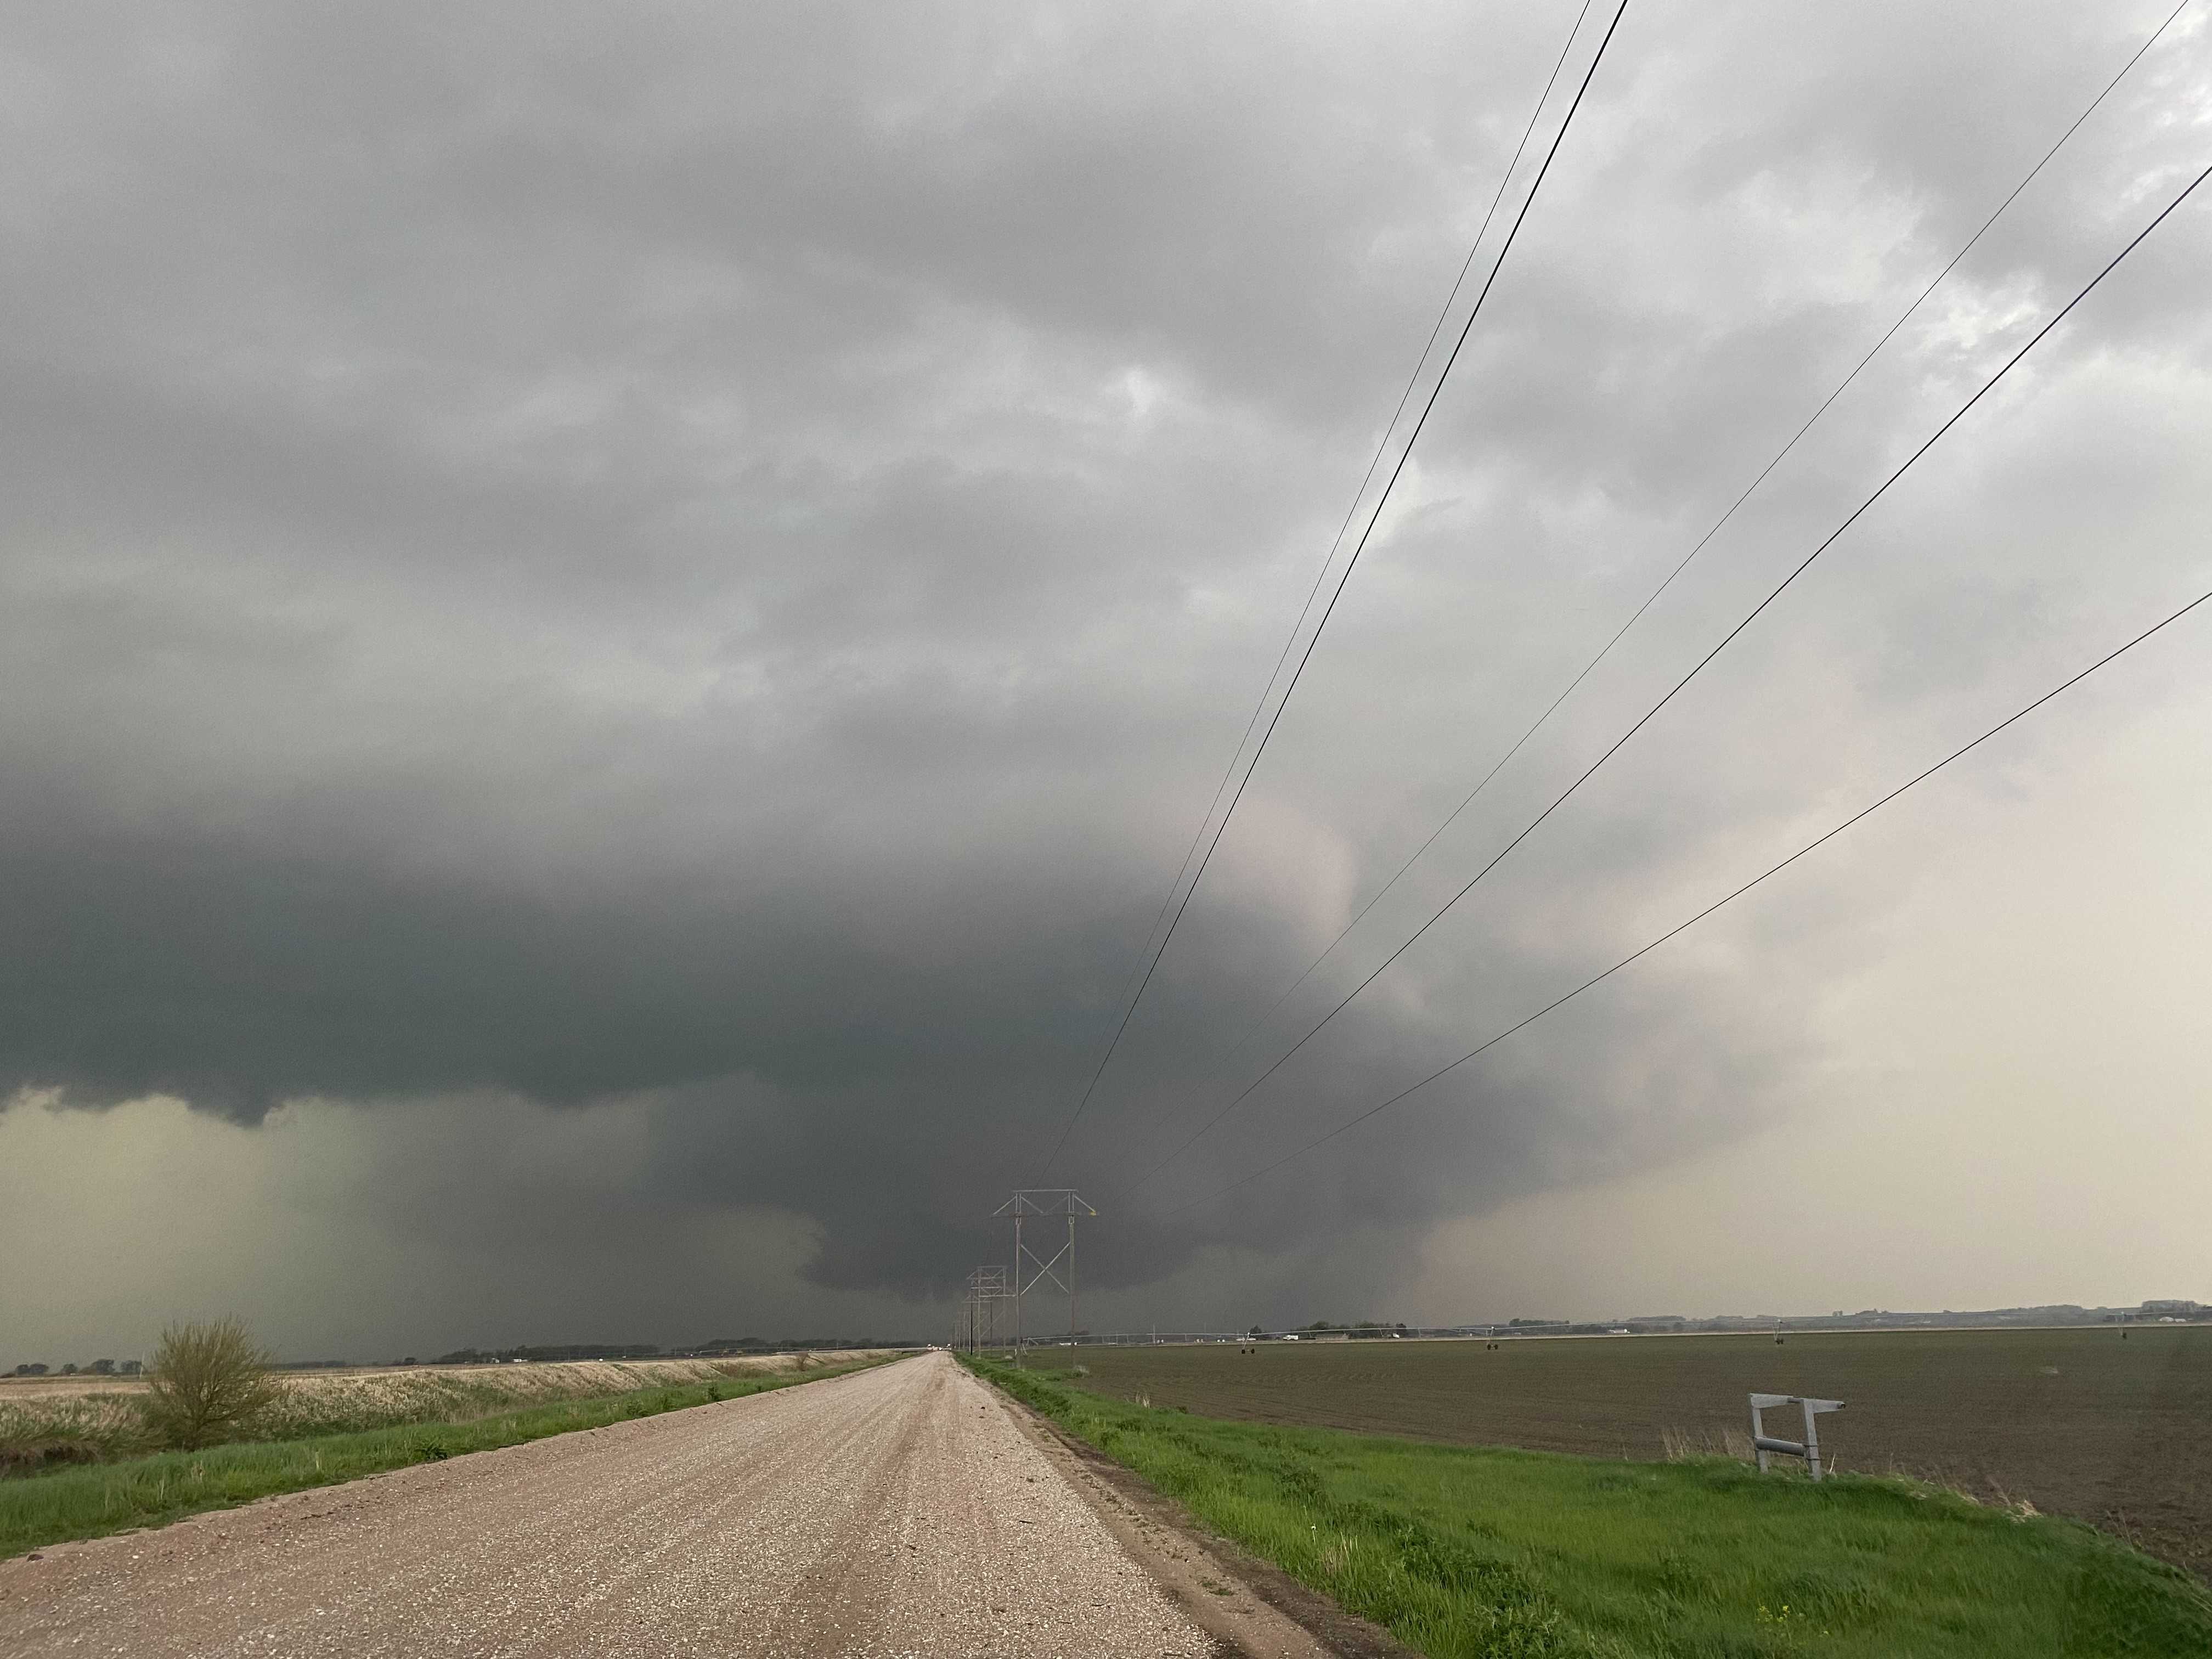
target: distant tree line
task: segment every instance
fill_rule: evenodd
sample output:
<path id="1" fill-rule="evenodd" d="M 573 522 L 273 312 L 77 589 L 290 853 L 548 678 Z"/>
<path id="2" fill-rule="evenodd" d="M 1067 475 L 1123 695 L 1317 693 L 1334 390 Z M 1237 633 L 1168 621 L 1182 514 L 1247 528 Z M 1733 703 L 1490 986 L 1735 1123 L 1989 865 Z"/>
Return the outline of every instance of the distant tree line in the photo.
<path id="1" fill-rule="evenodd" d="M 526 1346 L 490 1350 L 466 1346 L 439 1356 L 431 1363 L 445 1364 L 469 1364 L 535 1362 L 540 1363 L 665 1358 L 659 1346 L 648 1344 L 574 1344 Z"/>
<path id="2" fill-rule="evenodd" d="M 49 1375 L 137 1376 L 143 1370 L 142 1362 L 136 1359 L 119 1361 L 110 1358 L 100 1358 L 82 1368 L 74 1363 L 64 1364 L 56 1373 L 46 1363 L 24 1363 L 16 1364 L 9 1374 L 18 1376 L 39 1376 Z"/>
<path id="3" fill-rule="evenodd" d="M 429 1364 L 454 1365 L 610 1360 L 715 1358 L 762 1353 L 884 1348 L 915 1346 L 910 1339 L 888 1339 L 872 1335 L 767 1338 L 748 1335 L 718 1339 L 692 1346 L 670 1349 L 647 1343 L 526 1345 L 499 1348 L 463 1347 L 435 1357 Z M 138 1376 L 147 1369 L 141 1361 L 100 1358 L 83 1366 L 68 1363 L 56 1368 L 40 1361 L 18 1364 L 5 1374 L 24 1377 L 82 1375 Z M 291 1371 L 349 1368 L 359 1362 L 341 1358 L 281 1361 L 270 1358 L 267 1365 L 271 1370 Z M 403 1367 L 422 1364 L 413 1354 L 391 1363 Z"/>
<path id="4" fill-rule="evenodd" d="M 764 1339 L 750 1335 L 733 1339 L 725 1338 L 691 1346 L 667 1349 L 653 1344 L 598 1344 L 527 1345 L 491 1349 L 467 1346 L 440 1355 L 430 1363 L 441 1364 L 477 1364 L 524 1363 L 557 1363 L 591 1360 L 710 1358 L 744 1354 L 811 1351 L 835 1351 L 908 1346 L 900 1341 L 872 1336 Z M 411 1358 L 398 1363 L 416 1364 Z"/>

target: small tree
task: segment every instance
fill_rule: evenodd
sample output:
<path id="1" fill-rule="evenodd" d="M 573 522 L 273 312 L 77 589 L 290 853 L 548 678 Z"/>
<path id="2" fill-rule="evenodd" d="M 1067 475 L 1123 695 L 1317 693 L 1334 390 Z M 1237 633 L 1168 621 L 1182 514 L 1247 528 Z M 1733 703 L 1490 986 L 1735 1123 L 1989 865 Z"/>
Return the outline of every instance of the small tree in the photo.
<path id="1" fill-rule="evenodd" d="M 283 1387 L 270 1371 L 274 1356 L 255 1341 L 244 1322 L 234 1316 L 208 1323 L 173 1324 L 164 1330 L 148 1372 L 149 1384 L 143 1407 L 149 1429 L 165 1443 L 181 1449 L 196 1449 L 239 1434 L 278 1400 Z"/>

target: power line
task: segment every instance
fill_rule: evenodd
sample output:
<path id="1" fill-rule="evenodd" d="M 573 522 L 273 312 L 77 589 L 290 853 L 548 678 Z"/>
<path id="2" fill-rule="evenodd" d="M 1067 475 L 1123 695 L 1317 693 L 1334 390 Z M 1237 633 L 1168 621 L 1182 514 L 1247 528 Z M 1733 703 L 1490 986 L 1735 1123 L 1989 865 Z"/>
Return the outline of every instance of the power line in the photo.
<path id="1" fill-rule="evenodd" d="M 2212 173 L 2211 166 L 2197 174 L 2076 294 L 2004 362 L 1979 389 L 1913 452 L 1826 538 L 1656 702 L 1437 910 L 1314 1025 L 1138 1185 L 1149 1181 L 1249 1097 L 1431 928 L 1616 754 L 1802 574 L 2088 295 Z"/>
<path id="2" fill-rule="evenodd" d="M 1468 246 L 1462 265 L 1434 323 L 1368 465 L 1274 665 L 1198 827 L 1144 939 L 1148 947 L 1171 906 L 1231 779 L 1240 758 L 1271 698 L 1283 667 L 1294 647 L 1368 488 L 1385 453 L 1406 407 L 1431 356 L 1516 169 L 1593 1 L 1584 0 L 1535 104 L 1482 221 Z M 1116 1000 L 1116 1006 L 1127 1004 L 1122 1018 L 1075 1111 L 1079 1116 L 1136 1007 L 1127 984 Z M 1158 965 L 1158 951 L 1146 963 L 1140 951 L 1139 961 L 1148 976 L 1150 967 Z M 1073 1117 L 1051 1157 L 1056 1158 L 1073 1127 Z M 1138 970 L 1133 969 L 1129 983 L 1137 983 Z M 1158 951 L 1164 951 L 1167 942 L 1163 939 Z M 1141 997 L 1143 986 L 1138 984 L 1137 996 Z"/>
<path id="3" fill-rule="evenodd" d="M 1212 837 L 1112 1040 L 1046 1161 L 1047 1170 L 1059 1156 L 1097 1085 L 1187 909 L 1325 628 L 1406 465 L 1528 213 L 1626 9 L 1628 0 L 1621 0 L 1615 13 L 1477 297 L 1330 597 L 1227 808 L 1214 828 Z"/>
<path id="4" fill-rule="evenodd" d="M 1611 653 L 1779 465 L 1946 278 L 1971 252 L 2193 0 L 2181 0 L 1961 246 L 1934 276 L 1705 532 L 1441 823 L 1428 836 L 1269 1007 L 1247 1027 L 1223 1056 L 1232 1060 L 1411 870 Z"/>
<path id="5" fill-rule="evenodd" d="M 2179 620 L 2212 600 L 2212 591 L 2207 591 L 2005 718 L 1974 738 L 1719 899 L 1598 974 L 1398 1093 L 1204 1198 L 1167 1212 L 1171 1214 L 1217 1199 L 1306 1154 L 1393 1107 L 1613 975 L 1798 861 Z"/>

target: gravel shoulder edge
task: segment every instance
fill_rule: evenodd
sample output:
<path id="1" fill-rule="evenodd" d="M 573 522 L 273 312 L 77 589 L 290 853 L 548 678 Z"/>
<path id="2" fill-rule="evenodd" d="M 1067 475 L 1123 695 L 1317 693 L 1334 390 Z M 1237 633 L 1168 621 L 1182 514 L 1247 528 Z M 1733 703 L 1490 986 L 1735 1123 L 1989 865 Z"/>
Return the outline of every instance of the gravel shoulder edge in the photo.
<path id="1" fill-rule="evenodd" d="M 1184 1507 L 1106 1455 L 1073 1437 L 1022 1402 L 978 1377 L 1128 1553 L 1217 1643 L 1224 1659 L 1421 1659 L 1421 1656 L 1371 1622 L 1352 1614 L 1280 1569 L 1204 1527 Z"/>

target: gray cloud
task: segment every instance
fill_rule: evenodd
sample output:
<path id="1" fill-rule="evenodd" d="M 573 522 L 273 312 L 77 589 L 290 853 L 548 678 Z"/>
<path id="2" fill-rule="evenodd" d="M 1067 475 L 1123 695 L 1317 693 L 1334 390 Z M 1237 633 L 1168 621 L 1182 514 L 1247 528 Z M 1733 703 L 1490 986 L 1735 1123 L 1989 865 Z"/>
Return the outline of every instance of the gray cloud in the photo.
<path id="1" fill-rule="evenodd" d="M 481 1262 L 487 1237 L 533 1239 L 483 1290 L 440 1304 L 457 1341 L 610 1242 L 692 1262 L 651 1311 L 917 1316 L 996 1246 L 977 1218 L 1039 1166 L 1116 1015 L 1142 935 L 1557 50 L 1571 10 L 657 10 L 617 23 L 544 8 L 44 9 L 15 33 L 0 509 L 0 1085 L 111 1109 L 151 1094 L 345 1166 L 314 1203 Z M 1742 642 L 1411 957 L 1192 1155 L 1133 1201 L 1128 1188 L 1570 780 L 2197 167 L 2212 118 L 2204 28 L 2177 27 L 1546 733 L 1240 1057 L 1222 1053 L 1571 677 L 2154 25 L 2162 8 L 1788 15 L 1638 4 L 1608 60 L 1411 471 L 1132 1030 L 1054 1174 L 1121 1205 L 1087 1260 L 1133 1312 L 1388 1296 L 1401 1255 L 1529 1194 L 1650 1175 L 1847 1094 L 1821 1011 L 1939 944 L 1895 932 L 1928 842 L 1841 855 L 1323 1155 L 1214 1202 L 1207 1194 L 1393 1091 L 1644 939 L 2177 602 L 2203 569 L 2205 209 L 2183 214 Z M 1949 781 L 1962 803 L 2097 760 L 2146 710 L 2197 707 L 2183 645 Z M 629 1304 L 611 1265 L 563 1306 L 596 1333 Z M 678 1241 L 737 1226 L 774 1242 L 749 1269 Z M 240 1228 L 273 1237 L 283 1182 L 241 1197 Z"/>

